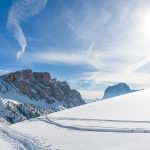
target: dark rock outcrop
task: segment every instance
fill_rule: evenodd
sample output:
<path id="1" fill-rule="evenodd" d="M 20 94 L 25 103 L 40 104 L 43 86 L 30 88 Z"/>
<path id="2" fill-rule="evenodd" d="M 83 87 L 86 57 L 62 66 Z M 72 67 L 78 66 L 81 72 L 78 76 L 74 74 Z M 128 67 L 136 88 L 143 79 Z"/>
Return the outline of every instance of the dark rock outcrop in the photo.
<path id="1" fill-rule="evenodd" d="M 121 95 L 129 93 L 134 92 L 134 90 L 131 90 L 129 86 L 125 83 L 120 83 L 118 84 L 113 86 L 109 86 L 108 89 L 107 87 L 104 93 L 103 99 L 110 98 L 112 97 Z"/>
<path id="2" fill-rule="evenodd" d="M 51 78 L 50 74 L 47 72 L 32 72 L 32 70 L 21 70 L 23 71 L 19 71 L 5 75 L 2 76 L 3 80 L 7 83 L 11 85 L 13 85 L 18 89 L 24 94 L 28 96 L 30 98 L 34 100 L 43 100 L 48 103 L 51 104 L 55 102 L 56 101 L 63 101 L 66 107 L 68 107 L 68 108 L 81 105 L 86 103 L 82 100 L 80 93 L 76 90 L 71 89 L 67 83 L 68 82 L 61 82 Z"/>

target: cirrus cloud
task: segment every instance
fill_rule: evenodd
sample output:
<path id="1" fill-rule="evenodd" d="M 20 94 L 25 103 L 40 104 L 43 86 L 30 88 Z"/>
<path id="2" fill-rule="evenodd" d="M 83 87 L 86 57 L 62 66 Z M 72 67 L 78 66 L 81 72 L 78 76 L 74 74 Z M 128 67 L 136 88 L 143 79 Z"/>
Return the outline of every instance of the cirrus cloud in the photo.
<path id="1" fill-rule="evenodd" d="M 16 0 L 12 5 L 10 9 L 7 23 L 7 27 L 13 32 L 14 36 L 18 42 L 20 46 L 21 49 L 18 51 L 17 55 L 17 59 L 19 59 L 24 53 L 27 46 L 27 41 L 22 28 L 21 26 L 21 22 L 27 20 L 27 19 L 32 17 L 36 15 L 42 11 L 45 7 L 47 2 L 47 0 Z"/>

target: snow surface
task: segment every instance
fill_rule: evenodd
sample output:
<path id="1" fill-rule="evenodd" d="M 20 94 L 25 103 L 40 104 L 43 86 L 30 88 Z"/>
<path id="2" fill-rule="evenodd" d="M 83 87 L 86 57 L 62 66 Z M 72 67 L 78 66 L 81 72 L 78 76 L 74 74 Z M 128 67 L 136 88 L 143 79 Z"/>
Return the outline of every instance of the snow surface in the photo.
<path id="1" fill-rule="evenodd" d="M 74 108 L 51 114 L 44 116 L 12 125 L 8 127 L 0 128 L 0 146 L 2 142 L 3 146 L 7 146 L 6 149 L 10 149 L 43 150 L 150 150 L 150 89 L 141 91 L 108 99 L 93 103 L 88 104 Z M 20 145 L 17 149 L 16 145 Z"/>

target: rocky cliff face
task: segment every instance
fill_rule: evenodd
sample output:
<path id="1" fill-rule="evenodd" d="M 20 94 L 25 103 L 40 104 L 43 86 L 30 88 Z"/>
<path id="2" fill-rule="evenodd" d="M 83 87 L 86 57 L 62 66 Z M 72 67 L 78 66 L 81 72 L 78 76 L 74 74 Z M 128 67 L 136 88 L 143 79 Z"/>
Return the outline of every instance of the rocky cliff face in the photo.
<path id="1" fill-rule="evenodd" d="M 109 98 L 112 97 L 121 95 L 129 93 L 134 92 L 134 90 L 131 90 L 129 86 L 125 83 L 120 83 L 118 84 L 113 86 L 109 86 L 108 89 L 107 87 L 104 93 L 103 99 Z"/>
<path id="2" fill-rule="evenodd" d="M 61 82 L 51 78 L 50 74 L 47 72 L 32 72 L 32 70 L 21 70 L 23 71 L 19 71 L 12 73 L 7 74 L 0 77 L 0 98 L 4 100 L 8 99 L 7 100 L 11 99 L 11 106 L 13 107 L 9 107 L 12 111 L 14 108 L 19 108 L 23 106 L 25 107 L 23 108 L 28 108 L 28 113 L 32 114 L 32 106 L 37 107 L 37 109 L 35 109 L 36 115 L 40 115 L 45 113 L 46 112 L 39 109 L 43 109 L 49 112 L 49 111 L 54 112 L 59 110 L 73 107 L 81 105 L 86 103 L 82 100 L 82 98 L 80 94 L 77 90 L 73 89 L 71 89 L 67 83 L 68 82 Z M 18 101 L 20 105 L 13 104 L 12 106 L 13 101 Z M 32 105 L 31 109 L 29 109 L 30 104 L 31 105 Z M 35 117 L 35 115 L 29 115 L 33 117 L 30 118 Z M 29 118 L 25 116 L 23 117 L 20 118 Z M 10 120 L 14 120 L 14 117 L 13 119 Z M 24 111 L 23 114 L 25 114 Z"/>
<path id="3" fill-rule="evenodd" d="M 12 84 L 24 94 L 28 96 L 30 98 L 36 100 L 42 100 L 50 104 L 53 103 L 58 100 L 59 101 L 64 101 L 67 107 L 71 107 L 80 105 L 85 103 L 82 99 L 80 94 L 77 90 L 71 89 L 67 83 L 68 82 L 61 82 L 51 78 L 50 74 L 47 72 L 32 72 L 32 70 L 22 70 L 24 71 L 20 71 L 12 73 L 5 75 L 2 77 L 5 82 L 12 85 Z"/>

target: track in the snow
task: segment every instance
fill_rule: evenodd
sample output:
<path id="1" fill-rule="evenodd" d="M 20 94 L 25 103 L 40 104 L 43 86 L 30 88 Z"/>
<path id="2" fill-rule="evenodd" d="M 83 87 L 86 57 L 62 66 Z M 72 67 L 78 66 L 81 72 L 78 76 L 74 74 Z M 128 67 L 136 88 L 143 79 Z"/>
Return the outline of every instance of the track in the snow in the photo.
<path id="1" fill-rule="evenodd" d="M 56 118 L 45 116 L 45 118 L 37 118 L 40 120 L 50 124 L 54 125 L 58 127 L 72 130 L 83 131 L 100 132 L 108 132 L 125 133 L 150 133 L 150 129 L 142 128 L 131 128 L 125 127 L 127 128 L 116 127 L 118 128 L 112 127 L 103 127 L 95 128 L 91 126 L 92 127 L 82 126 L 81 127 L 74 125 L 65 125 L 67 124 L 57 122 L 58 118 Z M 127 121 L 119 120 L 121 121 L 117 120 L 114 120 L 114 122 L 122 122 L 122 123 L 124 122 L 129 123 L 127 122 L 132 123 L 150 123 L 149 121 L 131 121 L 125 120 Z M 101 121 L 105 122 L 103 121 L 113 122 L 113 120 L 101 120 L 95 119 L 95 121 Z M 90 121 L 90 119 L 84 119 L 84 121 Z M 76 118 L 72 119 L 70 120 L 76 120 L 74 119 Z M 83 121 L 82 119 L 78 119 L 81 121 L 81 120 Z"/>
<path id="2" fill-rule="evenodd" d="M 36 139 L 33 138 L 22 134 L 16 131 L 9 128 L 0 128 L 0 138 L 4 139 L 7 142 L 16 150 L 51 150 L 50 146 L 43 147 L 41 142 Z"/>

